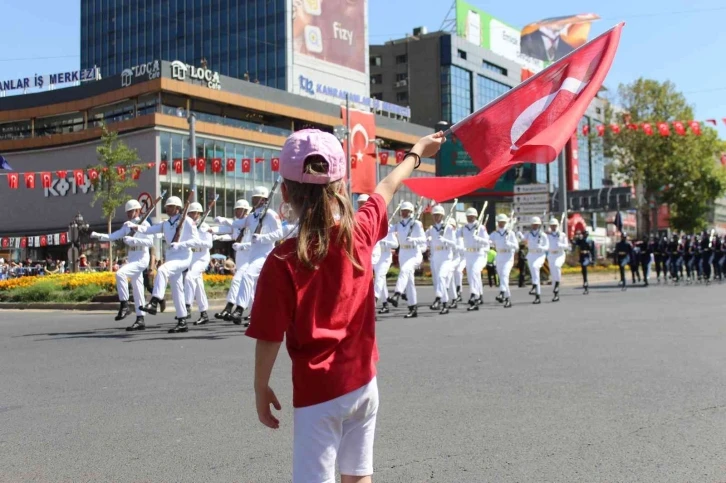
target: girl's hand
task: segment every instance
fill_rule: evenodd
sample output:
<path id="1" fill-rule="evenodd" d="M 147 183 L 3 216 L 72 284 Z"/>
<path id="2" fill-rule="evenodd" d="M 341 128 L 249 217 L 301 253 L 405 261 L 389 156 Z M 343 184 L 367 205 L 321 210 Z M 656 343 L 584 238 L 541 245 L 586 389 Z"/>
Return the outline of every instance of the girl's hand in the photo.
<path id="1" fill-rule="evenodd" d="M 270 409 L 270 405 L 273 405 L 275 409 L 279 411 L 281 410 L 281 406 L 273 390 L 269 386 L 264 390 L 256 393 L 256 405 L 259 421 L 270 428 L 275 429 L 279 429 L 279 420 L 274 417 Z"/>
<path id="2" fill-rule="evenodd" d="M 424 158 L 429 158 L 437 154 L 441 146 L 446 140 L 443 131 L 438 132 L 424 137 L 417 142 L 412 151 L 417 153 Z"/>

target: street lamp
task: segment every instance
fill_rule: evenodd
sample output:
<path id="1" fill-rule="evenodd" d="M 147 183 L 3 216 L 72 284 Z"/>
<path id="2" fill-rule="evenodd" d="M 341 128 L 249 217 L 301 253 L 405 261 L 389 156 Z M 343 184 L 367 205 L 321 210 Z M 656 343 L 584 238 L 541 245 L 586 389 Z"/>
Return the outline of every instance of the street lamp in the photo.
<path id="1" fill-rule="evenodd" d="M 78 260 L 81 243 L 81 235 L 89 230 L 89 226 L 79 211 L 69 225 L 69 234 L 71 246 L 68 253 L 69 264 L 72 272 L 78 272 Z"/>

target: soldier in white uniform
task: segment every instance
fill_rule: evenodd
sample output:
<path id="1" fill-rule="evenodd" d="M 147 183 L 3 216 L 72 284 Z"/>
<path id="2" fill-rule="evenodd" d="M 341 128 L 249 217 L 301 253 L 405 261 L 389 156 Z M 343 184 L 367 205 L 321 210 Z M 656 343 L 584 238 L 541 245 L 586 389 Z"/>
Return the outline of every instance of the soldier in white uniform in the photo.
<path id="1" fill-rule="evenodd" d="M 185 278 L 185 296 L 187 312 L 191 315 L 191 309 L 192 303 L 196 300 L 200 315 L 199 319 L 193 325 L 203 325 L 209 322 L 207 311 L 209 306 L 204 285 L 203 275 L 209 265 L 211 259 L 210 254 L 210 250 L 213 245 L 213 237 L 211 229 L 206 223 L 202 223 L 198 228 L 198 240 L 195 244 L 190 245 L 192 252 L 192 261 Z M 189 217 L 198 224 L 203 214 L 203 206 L 199 203 L 195 202 L 190 204 L 188 212 Z"/>
<path id="2" fill-rule="evenodd" d="M 455 229 L 448 223 L 444 226 L 443 219 L 446 213 L 442 205 L 436 205 L 432 211 L 434 225 L 427 230 L 426 235 L 429 242 L 432 279 L 434 286 L 436 297 L 432 305 L 430 306 L 431 310 L 440 310 L 440 314 L 448 314 L 450 308 L 456 308 L 456 294 L 454 290 L 451 304 L 447 305 L 449 301 L 449 291 L 452 287 L 452 280 L 455 267 L 453 252 L 456 247 L 456 238 Z"/>
<path id="3" fill-rule="evenodd" d="M 406 293 L 409 310 L 405 318 L 417 318 L 417 294 L 415 284 L 415 271 L 420 265 L 423 259 L 422 251 L 426 244 L 427 239 L 421 222 L 413 218 L 414 205 L 409 202 L 403 202 L 401 206 L 400 214 L 401 220 L 393 226 L 393 230 L 400 244 L 399 259 L 399 275 L 393 297 L 388 297 L 387 302 L 397 308 L 402 293 Z"/>
<path id="4" fill-rule="evenodd" d="M 188 317 L 185 304 L 183 273 L 191 266 L 192 254 L 191 247 L 199 243 L 197 225 L 189 216 L 181 220 L 182 203 L 179 197 L 170 196 L 165 203 L 166 213 L 169 217 L 167 221 L 150 227 L 140 226 L 127 222 L 128 226 L 137 230 L 141 233 L 153 234 L 162 233 L 168 245 L 165 255 L 165 262 L 158 269 L 150 302 L 142 308 L 145 312 L 156 315 L 160 300 L 163 299 L 167 284 L 171 282 L 172 298 L 176 311 L 177 326 L 169 330 L 169 333 L 188 332 L 186 321 Z M 173 242 L 179 224 L 183 224 L 178 242 Z"/>
<path id="5" fill-rule="evenodd" d="M 458 229 L 456 221 L 452 218 L 450 221 L 455 231 L 456 246 L 453 251 L 454 258 L 453 262 L 454 266 L 452 281 L 456 295 L 455 302 L 462 302 L 462 296 L 461 294 L 463 282 L 463 273 L 466 266 L 465 251 L 461 232 Z"/>
<path id="6" fill-rule="evenodd" d="M 129 316 L 129 292 L 128 285 L 131 280 L 136 310 L 136 321 L 127 330 L 132 331 L 145 329 L 144 314 L 141 308 L 145 303 L 145 298 L 143 280 L 143 272 L 148 267 L 150 258 L 149 249 L 153 244 L 153 237 L 142 234 L 135 234 L 125 223 L 120 229 L 108 235 L 92 232 L 91 237 L 104 242 L 116 241 L 122 238 L 128 249 L 128 262 L 121 267 L 115 274 L 117 290 L 120 303 L 120 308 L 115 320 L 119 321 Z M 125 210 L 130 221 L 138 224 L 141 207 L 140 203 L 133 198 L 126 203 Z M 148 227 L 148 222 L 144 221 L 144 225 Z"/>
<path id="7" fill-rule="evenodd" d="M 514 257 L 519 245 L 515 234 L 513 230 L 508 228 L 509 217 L 505 214 L 498 214 L 497 219 L 498 229 L 490 235 L 490 239 L 496 250 L 496 264 L 500 282 L 500 293 L 496 299 L 500 303 L 504 302 L 504 308 L 511 308 L 511 295 L 509 287 L 509 279 L 514 261 Z"/>
<path id="8" fill-rule="evenodd" d="M 245 230 L 244 241 L 239 243 L 234 243 L 233 248 L 237 251 L 249 251 L 247 263 L 241 267 L 243 271 L 240 287 L 236 302 L 236 307 L 232 314 L 232 322 L 238 325 L 242 325 L 244 311 L 251 307 L 258 278 L 263 265 L 267 257 L 273 249 L 277 241 L 283 239 L 283 232 L 279 216 L 271 209 L 267 210 L 265 217 L 261 219 L 262 214 L 269 195 L 269 190 L 265 187 L 255 187 L 253 193 L 252 204 L 255 208 L 251 215 L 242 220 L 236 220 L 232 225 Z M 258 234 L 257 227 L 261 221 L 262 227 Z M 249 326 L 249 321 L 244 326 Z M 250 321 L 248 316 L 245 320 Z"/>
<path id="9" fill-rule="evenodd" d="M 238 294 L 243 274 L 241 267 L 247 264 L 249 251 L 241 250 L 235 252 L 235 272 L 226 298 L 227 304 L 221 312 L 213 314 L 215 319 L 230 321 L 232 313 Z M 235 242 L 239 235 L 241 228 L 233 227 L 233 220 L 217 216 L 214 221 L 220 225 L 211 229 L 215 235 L 214 240 Z M 241 199 L 236 201 L 234 208 L 234 212 L 235 220 L 242 221 L 248 214 L 251 208 L 247 200 Z"/>
<path id="10" fill-rule="evenodd" d="M 472 207 L 466 210 L 467 224 L 460 229 L 464 244 L 466 268 L 470 292 L 470 295 L 468 311 L 476 311 L 483 302 L 483 289 L 481 273 L 487 262 L 487 255 L 490 248 L 490 239 L 485 227 L 477 223 L 478 213 L 476 209 Z"/>
<path id="11" fill-rule="evenodd" d="M 551 276 L 554 283 L 554 293 L 553 302 L 559 301 L 559 290 L 561 279 L 562 267 L 565 261 L 567 252 L 570 248 L 566 234 L 559 230 L 559 221 L 554 217 L 549 220 L 550 230 L 548 235 L 549 243 L 549 247 L 548 258 Z"/>
<path id="12" fill-rule="evenodd" d="M 540 274 L 540 270 L 544 264 L 549 246 L 548 236 L 541 230 L 542 222 L 540 218 L 535 216 L 531 222 L 531 230 L 524 235 L 524 239 L 528 246 L 527 258 L 533 286 L 535 291 L 535 299 L 532 304 L 540 304 L 541 287 Z"/>
<path id="13" fill-rule="evenodd" d="M 389 294 L 387 284 L 387 275 L 393 260 L 393 252 L 399 245 L 394 227 L 389 224 L 387 236 L 378 242 L 374 251 L 374 258 L 373 264 L 374 276 L 374 292 L 376 301 L 383 299 L 382 306 L 377 313 L 381 314 L 389 313 L 388 300 Z M 379 252 L 377 257 L 375 252 Z"/>

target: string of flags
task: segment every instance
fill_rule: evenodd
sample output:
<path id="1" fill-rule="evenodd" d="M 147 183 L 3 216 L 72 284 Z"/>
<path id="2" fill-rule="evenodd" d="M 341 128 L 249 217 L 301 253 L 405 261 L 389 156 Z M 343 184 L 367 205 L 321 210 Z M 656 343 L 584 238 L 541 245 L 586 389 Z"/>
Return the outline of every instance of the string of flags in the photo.
<path id="1" fill-rule="evenodd" d="M 23 176 L 23 183 L 27 189 L 35 189 L 38 178 L 42 188 L 51 188 L 53 180 L 53 173 L 59 179 L 66 179 L 69 172 L 71 172 L 77 185 L 84 185 L 86 174 L 91 182 L 97 181 L 102 174 L 95 167 L 90 169 L 58 170 L 54 172 L 49 171 L 35 172 L 10 172 L 6 174 L 9 189 L 18 189 L 20 185 L 20 177 Z M 131 168 L 131 178 L 137 181 L 140 177 L 141 173 L 144 169 L 152 169 L 156 163 L 148 163 L 145 165 L 136 165 Z M 122 166 L 116 166 L 117 172 L 124 179 L 126 175 L 126 168 Z"/>
<path id="2" fill-rule="evenodd" d="M 57 233 L 37 236 L 17 237 L 2 237 L 0 240 L 0 246 L 4 249 L 26 248 L 65 245 L 69 243 L 69 236 L 68 232 Z"/>
<path id="3" fill-rule="evenodd" d="M 716 119 L 707 119 L 704 121 L 698 121 L 694 120 L 688 121 L 667 121 L 654 122 L 632 123 L 626 116 L 625 124 L 613 123 L 608 125 L 600 124 L 595 126 L 595 131 L 598 136 L 603 137 L 607 128 L 614 134 L 619 134 L 625 130 L 636 131 L 642 130 L 645 135 L 650 136 L 657 131 L 660 136 L 669 136 L 673 133 L 682 136 L 686 135 L 689 130 L 691 134 L 698 136 L 702 135 L 702 126 L 707 123 L 715 126 L 719 125 Z M 587 137 L 591 132 L 589 124 L 582 127 L 582 134 Z M 721 120 L 726 124 L 726 117 Z"/>

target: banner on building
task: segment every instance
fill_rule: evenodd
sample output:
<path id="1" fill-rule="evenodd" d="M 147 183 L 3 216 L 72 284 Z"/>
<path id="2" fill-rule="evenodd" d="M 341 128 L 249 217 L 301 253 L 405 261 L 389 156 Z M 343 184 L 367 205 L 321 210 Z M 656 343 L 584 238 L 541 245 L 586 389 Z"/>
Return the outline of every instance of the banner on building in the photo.
<path id="1" fill-rule="evenodd" d="M 592 22 L 599 19 L 598 15 L 591 13 L 581 14 L 549 18 L 528 24 L 521 30 L 520 49 L 523 55 L 547 62 L 557 61 L 574 50 L 587 42 Z"/>

